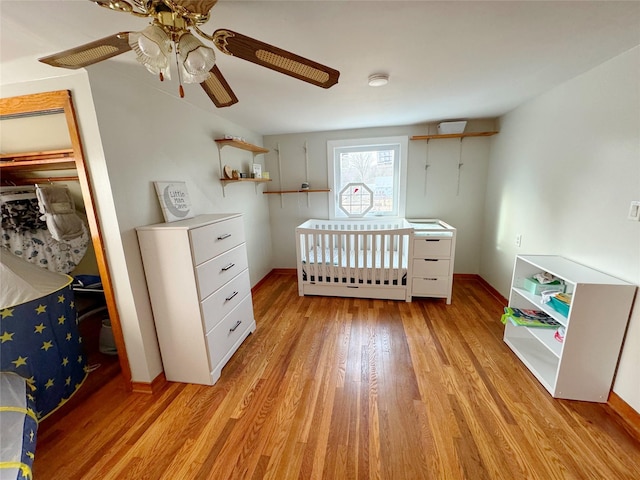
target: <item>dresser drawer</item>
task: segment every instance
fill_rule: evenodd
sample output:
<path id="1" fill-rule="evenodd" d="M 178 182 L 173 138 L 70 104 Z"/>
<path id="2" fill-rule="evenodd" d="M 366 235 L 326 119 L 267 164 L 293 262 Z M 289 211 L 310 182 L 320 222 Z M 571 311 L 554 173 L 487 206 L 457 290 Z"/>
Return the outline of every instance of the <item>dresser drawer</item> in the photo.
<path id="1" fill-rule="evenodd" d="M 447 276 L 449 275 L 450 260 L 446 259 L 414 259 L 412 266 L 412 276 L 417 277 L 424 277 Z"/>
<path id="2" fill-rule="evenodd" d="M 449 292 L 448 287 L 449 279 L 446 275 L 445 277 L 434 277 L 412 278 L 412 295 L 419 296 L 432 296 L 436 295 L 441 296 L 448 295 Z"/>
<path id="3" fill-rule="evenodd" d="M 413 253 L 414 257 L 430 258 L 435 256 L 442 257 L 449 257 L 451 252 L 451 239 L 439 238 L 432 238 L 416 237 L 413 239 L 414 249 Z"/>
<path id="4" fill-rule="evenodd" d="M 241 244 L 233 249 L 218 256 L 196 267 L 196 273 L 199 295 L 199 300 L 203 300 L 226 283 L 239 274 L 248 267 L 245 245 Z"/>
<path id="5" fill-rule="evenodd" d="M 212 330 L 206 336 L 206 341 L 208 349 L 211 371 L 215 368 L 235 344 L 246 335 L 247 329 L 249 329 L 254 321 L 253 316 L 252 301 L 249 295 L 233 310 Z"/>
<path id="6" fill-rule="evenodd" d="M 245 297 L 251 293 L 249 271 L 245 269 L 242 273 L 223 286 L 208 297 L 202 303 L 202 311 L 205 328 L 205 333 L 209 331 L 218 324 L 220 320 L 233 310 Z"/>
<path id="7" fill-rule="evenodd" d="M 189 231 L 195 265 L 198 265 L 244 242 L 244 230 L 242 217 L 237 217 L 193 229 Z"/>

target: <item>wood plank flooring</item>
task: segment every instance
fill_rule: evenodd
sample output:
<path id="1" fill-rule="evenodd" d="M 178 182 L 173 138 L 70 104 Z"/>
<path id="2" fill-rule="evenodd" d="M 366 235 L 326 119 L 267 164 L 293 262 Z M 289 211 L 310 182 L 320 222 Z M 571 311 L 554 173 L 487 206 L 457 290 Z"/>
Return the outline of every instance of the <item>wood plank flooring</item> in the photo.
<path id="1" fill-rule="evenodd" d="M 640 443 L 626 432 L 617 415 L 605 404 L 553 400 L 502 341 L 501 304 L 474 278 L 455 280 L 453 302 L 448 307 L 443 300 L 424 299 L 407 302 L 298 296 L 295 275 L 274 274 L 261 284 L 254 297 L 257 328 L 225 367 L 215 387 L 172 383 L 155 395 L 126 393 L 119 378 L 109 383 L 66 416 L 40 425 L 34 470 L 35 480 L 110 479 L 280 479 L 386 479 L 390 480 L 427 479 L 637 479 L 640 468 Z"/>

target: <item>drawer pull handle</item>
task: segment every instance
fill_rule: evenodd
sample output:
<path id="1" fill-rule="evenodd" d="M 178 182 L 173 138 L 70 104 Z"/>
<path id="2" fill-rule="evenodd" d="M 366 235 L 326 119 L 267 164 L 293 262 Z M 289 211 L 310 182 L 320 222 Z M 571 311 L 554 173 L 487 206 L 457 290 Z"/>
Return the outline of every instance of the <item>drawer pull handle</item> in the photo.
<path id="1" fill-rule="evenodd" d="M 424 280 L 431 281 L 435 281 L 438 279 L 436 278 L 424 278 Z"/>
<path id="2" fill-rule="evenodd" d="M 228 233 L 224 234 L 223 234 L 216 238 L 219 240 L 222 240 L 230 237 L 232 235 Z"/>
<path id="3" fill-rule="evenodd" d="M 235 297 L 239 292 L 238 291 L 234 291 L 234 293 L 230 296 L 226 298 L 225 297 L 225 301 L 229 301 Z"/>
<path id="4" fill-rule="evenodd" d="M 424 261 L 431 262 L 436 262 L 439 260 L 437 259 L 424 259 Z"/>
<path id="5" fill-rule="evenodd" d="M 229 330 L 230 333 L 235 331 L 240 325 L 242 323 L 239 319 L 234 326 Z"/>
<path id="6" fill-rule="evenodd" d="M 439 239 L 425 239 L 426 242 L 438 242 L 441 240 Z"/>
<path id="7" fill-rule="evenodd" d="M 228 265 L 227 266 L 222 268 L 222 271 L 226 271 L 230 269 L 236 265 L 233 263 L 232 263 Z"/>

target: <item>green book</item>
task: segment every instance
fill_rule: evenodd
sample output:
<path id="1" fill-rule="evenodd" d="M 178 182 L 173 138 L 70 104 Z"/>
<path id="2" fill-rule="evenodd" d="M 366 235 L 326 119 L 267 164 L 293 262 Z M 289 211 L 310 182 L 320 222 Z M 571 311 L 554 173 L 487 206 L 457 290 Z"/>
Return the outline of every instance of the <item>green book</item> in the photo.
<path id="1" fill-rule="evenodd" d="M 544 312 L 536 310 L 505 307 L 501 320 L 504 325 L 509 321 L 514 325 L 519 326 L 546 328 L 556 328 L 562 325 Z"/>

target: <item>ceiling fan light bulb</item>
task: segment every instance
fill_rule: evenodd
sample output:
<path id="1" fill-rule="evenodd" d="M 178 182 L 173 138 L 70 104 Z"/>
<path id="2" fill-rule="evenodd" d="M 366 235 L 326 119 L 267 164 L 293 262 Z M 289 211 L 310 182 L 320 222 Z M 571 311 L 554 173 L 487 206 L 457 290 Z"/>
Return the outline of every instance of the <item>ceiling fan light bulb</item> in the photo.
<path id="1" fill-rule="evenodd" d="M 177 48 L 178 60 L 184 71 L 183 79 L 185 83 L 201 83 L 209 78 L 211 68 L 215 65 L 215 54 L 213 50 L 207 47 L 199 41 L 196 37 L 189 33 L 185 33 L 180 37 Z"/>
<path id="2" fill-rule="evenodd" d="M 138 42 L 138 46 L 144 55 L 148 57 L 154 58 L 160 56 L 161 52 L 159 45 L 144 35 L 140 35 Z"/>
<path id="3" fill-rule="evenodd" d="M 144 65 L 152 74 L 157 74 L 161 71 L 167 73 L 169 61 L 168 56 L 171 50 L 171 43 L 169 38 L 162 28 L 157 25 L 151 25 L 140 32 L 131 32 L 129 35 L 129 44 L 136 54 L 138 61 Z"/>
<path id="4" fill-rule="evenodd" d="M 215 63 L 215 55 L 212 49 L 202 46 L 188 53 L 185 59 L 184 64 L 186 70 L 193 75 L 208 72 Z"/>

